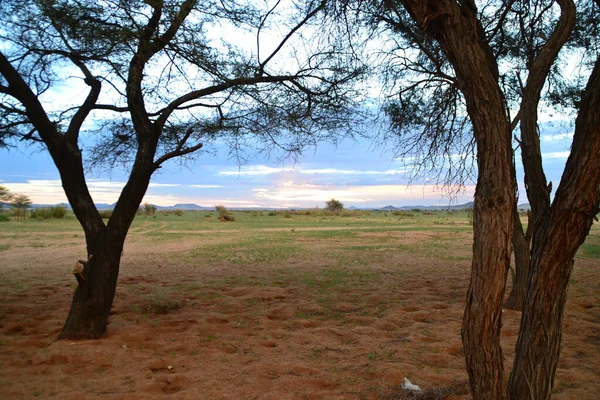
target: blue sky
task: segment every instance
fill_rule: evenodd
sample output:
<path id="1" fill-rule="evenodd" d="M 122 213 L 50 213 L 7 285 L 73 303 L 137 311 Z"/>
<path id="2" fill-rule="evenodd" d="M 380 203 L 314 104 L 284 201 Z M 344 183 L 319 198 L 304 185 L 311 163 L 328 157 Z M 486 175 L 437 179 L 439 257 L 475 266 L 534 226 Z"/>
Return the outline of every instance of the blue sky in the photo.
<path id="1" fill-rule="evenodd" d="M 345 140 L 337 145 L 322 144 L 318 148 L 306 151 L 300 159 L 277 162 L 276 155 L 270 159 L 258 155 L 240 167 L 235 160 L 229 158 L 226 149 L 217 147 L 213 154 L 205 153 L 183 166 L 174 161 L 167 164 L 154 175 L 144 201 L 161 206 L 168 206 L 180 203 L 195 203 L 202 206 L 224 205 L 228 207 L 323 207 L 326 200 L 336 198 L 348 206 L 376 208 L 388 205 L 400 206 L 411 205 L 446 205 L 472 201 L 475 183 L 469 182 L 464 190 L 453 198 L 449 197 L 447 191 L 424 178 L 410 183 L 411 170 L 405 161 L 394 159 L 391 149 L 376 147 L 366 141 Z M 38 148 L 0 149 L 0 183 L 15 193 L 27 193 L 36 204 L 54 204 L 66 201 L 55 166 L 46 152 Z M 541 140 L 547 179 L 557 188 L 572 138 L 572 126 L 556 123 L 542 125 Z M 96 203 L 112 203 L 116 201 L 126 179 L 126 173 L 121 170 L 114 170 L 109 173 L 92 172 L 88 174 L 88 186 Z M 519 157 L 517 164 L 518 174 L 523 175 Z"/>

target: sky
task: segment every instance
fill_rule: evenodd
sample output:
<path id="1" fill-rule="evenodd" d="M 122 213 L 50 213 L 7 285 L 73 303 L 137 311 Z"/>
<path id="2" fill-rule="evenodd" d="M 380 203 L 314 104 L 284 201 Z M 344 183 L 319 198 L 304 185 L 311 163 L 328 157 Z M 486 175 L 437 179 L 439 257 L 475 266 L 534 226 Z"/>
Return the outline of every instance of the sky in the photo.
<path id="1" fill-rule="evenodd" d="M 227 207 L 288 208 L 302 208 L 323 207 L 330 198 L 339 199 L 346 207 L 377 208 L 386 206 L 437 205 L 462 204 L 473 200 L 475 182 L 470 182 L 457 194 L 452 195 L 426 176 L 411 182 L 412 171 L 409 160 L 394 159 L 392 149 L 377 147 L 367 141 L 355 141 L 348 139 L 336 145 L 324 144 L 306 152 L 297 160 L 278 161 L 277 157 L 269 158 L 258 155 L 242 166 L 228 156 L 227 148 L 216 148 L 214 153 L 201 153 L 192 161 L 183 166 L 172 160 L 155 173 L 143 202 L 164 206 L 186 203 L 194 203 L 207 208 L 221 203 Z M 31 147 L 0 150 L 0 183 L 14 193 L 27 194 L 35 204 L 55 204 L 67 202 L 56 167 L 45 150 Z M 545 123 L 541 129 L 541 140 L 545 171 L 556 190 L 569 152 L 573 128 L 567 123 Z M 92 171 L 87 174 L 88 187 L 95 202 L 111 204 L 116 201 L 127 178 L 126 170 L 114 170 L 109 172 Z M 522 168 L 517 161 L 517 170 L 522 182 Z M 525 193 L 521 184 L 520 191 Z"/>
<path id="2" fill-rule="evenodd" d="M 342 201 L 346 207 L 377 208 L 386 206 L 435 205 L 442 206 L 473 201 L 475 182 L 467 182 L 460 192 L 449 191 L 426 175 L 412 181 L 411 160 L 394 159 L 394 149 L 376 146 L 364 139 L 356 141 L 348 139 L 334 145 L 323 143 L 316 148 L 307 150 L 297 159 L 280 161 L 276 153 L 270 158 L 259 155 L 252 157 L 244 165 L 238 165 L 224 145 L 216 145 L 213 153 L 199 153 L 192 162 L 182 165 L 175 160 L 167 162 L 154 175 L 143 202 L 164 206 L 187 203 L 209 207 L 220 204 L 230 207 L 285 208 L 300 208 L 323 207 L 326 201 L 332 198 Z M 35 204 L 55 204 L 67 202 L 61 184 L 58 172 L 47 152 L 42 147 L 23 147 L 0 150 L 0 183 L 11 191 L 28 195 Z M 541 127 L 541 140 L 544 164 L 548 179 L 556 190 L 569 152 L 573 126 L 567 121 L 560 123 L 545 122 Z M 58 112 L 65 108 L 65 104 L 81 104 L 89 89 L 73 69 L 61 71 L 64 79 L 43 95 L 42 101 L 50 112 L 54 106 Z M 95 202 L 109 204 L 116 202 L 128 176 L 127 171 L 121 170 L 105 171 L 93 170 L 87 172 L 88 187 Z M 244 35 L 232 35 L 230 29 L 212 30 L 210 36 L 218 39 L 222 36 L 247 49 L 252 54 L 257 53 L 255 37 Z M 273 24 L 272 30 L 262 35 L 260 52 L 264 59 L 287 29 L 280 29 L 280 24 Z M 517 172 L 522 182 L 522 168 L 517 161 Z"/>

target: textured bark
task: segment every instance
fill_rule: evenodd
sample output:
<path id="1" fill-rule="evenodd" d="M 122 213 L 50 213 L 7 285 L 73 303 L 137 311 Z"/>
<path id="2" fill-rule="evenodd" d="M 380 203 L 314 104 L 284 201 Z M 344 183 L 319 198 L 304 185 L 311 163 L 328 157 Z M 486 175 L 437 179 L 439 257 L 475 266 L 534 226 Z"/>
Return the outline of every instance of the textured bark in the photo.
<path id="1" fill-rule="evenodd" d="M 476 399 L 501 399 L 506 397 L 502 352 L 500 345 L 501 312 L 509 266 L 515 198 L 515 186 L 511 168 L 512 164 L 511 129 L 503 95 L 499 87 L 497 65 L 477 16 L 475 2 L 437 1 L 401 1 L 411 16 L 427 34 L 439 41 L 455 70 L 458 85 L 465 98 L 477 145 L 478 178 L 475 196 L 473 225 L 474 233 L 472 272 L 463 323 L 462 335 L 472 396 Z"/>
<path id="2" fill-rule="evenodd" d="M 549 399 L 560 352 L 564 311 L 566 300 L 566 292 L 576 253 L 588 234 L 594 218 L 599 211 L 600 197 L 600 106 L 600 57 L 589 79 L 576 122 L 572 149 L 548 217 L 534 235 L 529 288 L 522 318 L 514 365 L 509 382 L 510 397 L 514 399 Z"/>
<path id="3" fill-rule="evenodd" d="M 560 50 L 566 42 L 575 24 L 576 14 L 575 6 L 572 0 L 556 0 L 561 8 L 561 16 L 551 36 L 538 54 L 528 54 L 528 58 L 533 61 L 528 65 L 529 72 L 526 84 L 523 90 L 523 96 L 520 109 L 521 122 L 520 127 L 521 142 L 520 143 L 527 195 L 531 208 L 532 217 L 529 222 L 528 230 L 535 232 L 548 217 L 550 206 L 551 183 L 549 186 L 543 169 L 538 126 L 538 108 L 541 97 L 541 93 L 551 68 L 555 61 Z M 531 258 L 529 244 L 524 249 L 523 230 L 515 228 L 515 237 L 513 243 L 515 254 L 515 279 L 511 293 L 505 307 L 516 310 L 522 310 Z"/>
<path id="4" fill-rule="evenodd" d="M 104 334 L 115 294 L 121 256 L 123 245 L 123 240 L 117 239 L 112 240 L 106 237 L 89 238 L 88 242 L 89 262 L 83 271 L 84 280 L 78 280 L 79 285 L 74 293 L 70 311 L 59 338 L 64 339 L 98 339 Z"/>
<path id="5" fill-rule="evenodd" d="M 515 270 L 513 276 L 512 289 L 504 307 L 511 310 L 522 311 L 527 291 L 527 284 L 529 272 L 530 258 L 530 239 L 529 232 L 525 233 L 518 213 L 519 212 L 515 211 L 514 220 L 514 226 L 512 243 L 515 262 Z M 530 226 L 528 224 L 528 232 Z"/>

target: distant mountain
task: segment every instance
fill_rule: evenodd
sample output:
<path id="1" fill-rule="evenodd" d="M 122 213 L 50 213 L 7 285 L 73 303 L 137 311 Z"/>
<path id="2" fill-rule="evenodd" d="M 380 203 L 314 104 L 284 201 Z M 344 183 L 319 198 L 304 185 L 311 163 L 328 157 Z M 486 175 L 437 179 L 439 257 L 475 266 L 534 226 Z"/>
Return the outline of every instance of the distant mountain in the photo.
<path id="1" fill-rule="evenodd" d="M 414 210 L 416 209 L 424 211 L 431 211 L 454 210 L 462 210 L 472 208 L 474 204 L 473 202 L 467 202 L 467 203 L 455 205 L 435 206 L 424 206 L 420 205 L 414 206 L 403 206 L 398 209 L 405 210 Z"/>
<path id="2" fill-rule="evenodd" d="M 116 204 L 116 203 L 111 204 L 103 203 L 99 203 L 95 205 L 98 210 L 115 209 L 114 208 Z M 70 206 L 69 207 L 70 209 Z"/>
<path id="3" fill-rule="evenodd" d="M 521 203 L 523 204 L 518 204 L 517 207 L 520 210 L 530 210 L 531 208 L 530 204 L 528 203 Z"/>
<path id="4" fill-rule="evenodd" d="M 215 208 L 213 207 L 206 207 L 200 206 L 194 203 L 179 203 L 181 204 L 176 204 L 172 206 L 166 207 L 158 207 L 158 209 L 170 209 L 189 210 L 211 210 Z"/>
<path id="5" fill-rule="evenodd" d="M 392 205 L 390 205 L 380 208 L 380 210 L 390 211 L 393 210 L 397 210 L 398 208 Z"/>

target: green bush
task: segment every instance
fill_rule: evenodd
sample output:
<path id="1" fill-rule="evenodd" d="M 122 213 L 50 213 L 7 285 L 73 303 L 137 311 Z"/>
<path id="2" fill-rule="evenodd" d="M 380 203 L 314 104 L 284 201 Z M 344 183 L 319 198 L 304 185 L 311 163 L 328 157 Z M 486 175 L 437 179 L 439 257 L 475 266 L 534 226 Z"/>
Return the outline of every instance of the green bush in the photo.
<path id="1" fill-rule="evenodd" d="M 0 215 L 0 222 L 8 222 L 10 220 L 9 216 L 3 213 L 1 214 Z"/>
<path id="2" fill-rule="evenodd" d="M 275 211 L 271 211 L 266 215 L 271 216 L 277 216 L 277 212 Z"/>
<path id="3" fill-rule="evenodd" d="M 235 221 L 235 217 L 222 205 L 218 205 L 214 207 L 219 216 L 219 220 L 222 222 L 230 222 Z"/>
<path id="4" fill-rule="evenodd" d="M 62 219 L 66 216 L 67 212 L 67 208 L 62 205 L 56 205 L 58 206 L 47 207 L 35 209 L 31 210 L 31 214 L 30 215 L 32 219 L 40 219 L 38 220 L 47 219 Z"/>
<path id="5" fill-rule="evenodd" d="M 105 219 L 109 219 L 112 215 L 113 210 L 100 210 L 99 213 L 101 217 L 101 218 Z"/>
<path id="6" fill-rule="evenodd" d="M 328 201 L 326 201 L 326 206 L 325 208 L 330 211 L 340 211 L 344 209 L 344 207 L 343 203 L 333 198 Z"/>

